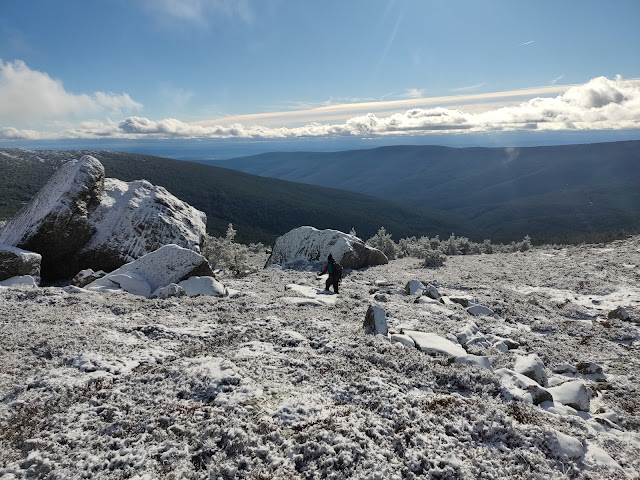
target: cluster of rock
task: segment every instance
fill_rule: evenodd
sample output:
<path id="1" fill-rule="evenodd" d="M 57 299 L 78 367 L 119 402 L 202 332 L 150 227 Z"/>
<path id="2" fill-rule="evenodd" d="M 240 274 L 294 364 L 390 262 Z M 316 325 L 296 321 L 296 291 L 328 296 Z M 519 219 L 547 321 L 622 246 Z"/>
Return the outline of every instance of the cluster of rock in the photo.
<path id="1" fill-rule="evenodd" d="M 276 265 L 283 267 L 296 267 L 313 263 L 326 262 L 329 254 L 346 269 L 360 269 L 368 266 L 388 264 L 388 260 L 385 254 L 379 250 L 368 246 L 358 237 L 331 229 L 321 230 L 308 226 L 302 226 L 290 231 L 277 239 L 271 254 L 265 265 L 266 268 Z"/>
<path id="2" fill-rule="evenodd" d="M 127 183 L 119 180 L 106 178 L 102 164 L 95 157 L 85 156 L 79 160 L 65 163 L 27 206 L 0 229 L 0 285 L 25 284 L 37 287 L 41 276 L 51 280 L 70 278 L 75 273 L 70 285 L 95 291 L 123 291 L 147 297 L 211 295 L 220 296 L 228 294 L 227 289 L 215 279 L 209 262 L 198 253 L 205 234 L 206 215 L 176 198 L 163 188 L 155 186 L 144 180 Z"/>
<path id="3" fill-rule="evenodd" d="M 162 187 L 154 186 L 143 180 L 128 183 L 105 177 L 104 167 L 96 158 L 86 155 L 79 159 L 64 164 L 30 202 L 0 229 L 0 244 L 38 253 L 41 257 L 41 277 L 48 280 L 70 279 L 82 269 L 110 271 L 168 244 L 175 244 L 198 252 L 204 239 L 206 218 L 205 214 L 178 199 Z M 2 277 L 19 275 L 19 269 L 2 269 Z"/>
<path id="4" fill-rule="evenodd" d="M 453 334 L 447 338 L 432 332 L 419 331 L 412 327 L 399 325 L 393 329 L 389 327 L 385 310 L 378 304 L 370 304 L 363 325 L 366 334 L 383 335 L 389 341 L 420 350 L 430 355 L 437 356 L 452 363 L 467 364 L 494 372 L 502 386 L 504 398 L 542 406 L 549 411 L 589 412 L 593 389 L 604 388 L 607 378 L 601 366 L 587 362 L 576 365 L 560 364 L 553 367 L 551 375 L 541 359 L 534 353 L 520 352 L 520 343 L 515 340 L 490 333 L 482 333 L 472 317 L 483 315 L 497 317 L 488 307 L 475 303 L 471 297 L 449 297 L 440 294 L 435 286 L 412 279 L 403 289 L 392 290 L 390 284 L 380 280 L 370 292 L 377 301 L 389 294 L 415 295 L 417 303 L 429 303 L 433 306 L 458 304 L 464 306 L 468 317 L 466 323 Z M 494 370 L 488 352 L 500 354 L 512 350 L 516 357 L 512 367 Z M 452 319 L 462 322 L 459 306 L 457 310 L 445 310 Z"/>
<path id="5" fill-rule="evenodd" d="M 147 297 L 161 297 L 204 294 L 221 296 L 228 293 L 225 287 L 215 279 L 208 261 L 198 253 L 205 236 L 206 214 L 176 198 L 163 188 L 142 180 L 127 183 L 116 179 L 106 178 L 103 165 L 94 157 L 86 155 L 79 159 L 64 164 L 30 202 L 12 219 L 0 228 L 0 285 L 26 284 L 37 286 L 41 277 L 49 281 L 62 281 L 73 278 L 71 285 L 96 291 L 119 290 Z M 300 227 L 289 232 L 278 239 L 266 266 L 325 261 L 329 253 L 348 270 L 389 262 L 383 253 L 367 246 L 357 237 L 333 230 L 320 230 L 310 227 Z"/>

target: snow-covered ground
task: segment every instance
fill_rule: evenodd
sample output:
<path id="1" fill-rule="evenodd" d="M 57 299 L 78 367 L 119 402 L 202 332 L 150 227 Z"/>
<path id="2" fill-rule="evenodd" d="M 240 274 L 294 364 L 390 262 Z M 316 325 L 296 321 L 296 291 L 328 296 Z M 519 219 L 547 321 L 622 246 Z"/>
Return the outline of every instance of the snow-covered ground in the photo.
<path id="1" fill-rule="evenodd" d="M 224 297 L 149 299 L 120 292 L 92 292 L 76 288 L 0 287 L 0 478 L 469 478 L 638 478 L 640 467 L 639 325 L 640 313 L 640 236 L 601 247 L 583 246 L 557 250 L 534 249 L 525 253 L 450 257 L 444 267 L 434 270 L 418 268 L 416 259 L 403 259 L 347 274 L 338 296 L 323 292 L 324 282 L 311 271 L 266 269 L 243 279 L 222 278 L 226 287 L 238 293 Z M 491 366 L 455 363 L 383 337 L 364 334 L 363 323 L 369 305 L 383 307 L 392 334 L 400 329 L 440 335 L 454 343 L 464 337 L 470 353 L 487 356 Z M 562 387 L 586 384 L 588 412 L 547 400 L 538 406 L 513 399 L 514 389 L 527 387 L 510 369 L 533 360 L 543 363 L 549 389 L 559 398 L 571 397 Z M 495 316 L 472 316 L 460 303 L 438 303 L 403 292 L 410 279 L 434 285 L 440 294 L 474 299 L 495 312 Z M 631 320 L 608 319 L 606 314 L 620 305 L 627 309 Z"/>

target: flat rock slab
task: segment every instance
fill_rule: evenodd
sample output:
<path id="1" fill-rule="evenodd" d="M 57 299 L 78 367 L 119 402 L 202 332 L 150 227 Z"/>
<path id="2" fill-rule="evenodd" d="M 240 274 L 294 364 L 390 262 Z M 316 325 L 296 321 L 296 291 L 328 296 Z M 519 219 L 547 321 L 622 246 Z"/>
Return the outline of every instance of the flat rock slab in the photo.
<path id="1" fill-rule="evenodd" d="M 467 310 L 468 313 L 474 316 L 480 316 L 482 315 L 491 316 L 495 313 L 491 309 L 487 307 L 482 305 L 477 304 L 468 307 Z"/>
<path id="2" fill-rule="evenodd" d="M 315 299 L 303 297 L 281 297 L 280 300 L 287 304 L 299 306 L 313 306 L 317 307 L 326 306 L 326 304 Z"/>
<path id="3" fill-rule="evenodd" d="M 339 295 L 333 293 L 318 289 L 314 287 L 304 285 L 292 284 L 285 285 L 285 290 L 306 298 L 315 300 L 325 305 L 335 305 Z"/>
<path id="4" fill-rule="evenodd" d="M 421 350 L 432 355 L 444 355 L 450 357 L 457 357 L 467 355 L 467 353 L 462 346 L 451 341 L 434 333 L 429 333 L 409 330 L 405 330 L 403 333 L 413 339 L 417 347 Z"/>

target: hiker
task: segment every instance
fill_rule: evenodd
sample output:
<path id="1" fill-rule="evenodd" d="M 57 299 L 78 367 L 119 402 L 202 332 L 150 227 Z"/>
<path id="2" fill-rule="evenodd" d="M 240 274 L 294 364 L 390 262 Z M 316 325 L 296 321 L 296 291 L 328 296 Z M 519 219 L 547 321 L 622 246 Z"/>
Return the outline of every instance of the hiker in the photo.
<path id="1" fill-rule="evenodd" d="M 341 272 L 342 268 L 333 258 L 329 253 L 327 263 L 322 271 L 319 275 L 324 275 L 326 272 L 329 275 L 326 281 L 325 291 L 329 291 L 330 285 L 333 285 L 334 292 L 338 295 L 338 290 L 339 282 L 341 278 Z"/>

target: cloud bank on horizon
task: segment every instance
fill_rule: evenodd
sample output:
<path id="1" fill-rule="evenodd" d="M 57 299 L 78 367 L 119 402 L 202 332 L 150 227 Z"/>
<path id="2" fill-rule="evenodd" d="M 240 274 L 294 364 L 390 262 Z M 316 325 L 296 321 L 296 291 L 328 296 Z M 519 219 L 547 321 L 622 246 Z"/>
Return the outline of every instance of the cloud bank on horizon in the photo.
<path id="1" fill-rule="evenodd" d="M 142 110 L 143 106 L 128 95 L 99 92 L 88 94 L 74 94 L 66 91 L 61 82 L 53 79 L 45 73 L 32 70 L 20 61 L 6 63 L 0 61 L 0 140 L 103 139 L 107 138 L 128 139 L 225 139 L 229 138 L 252 139 L 279 139 L 309 137 L 409 135 L 426 135 L 432 133 L 484 133 L 510 131 L 617 130 L 640 129 L 640 81 L 615 78 L 597 77 L 584 84 L 570 87 L 557 96 L 535 97 L 516 105 L 497 107 L 477 113 L 438 106 L 431 108 L 410 108 L 401 112 L 387 114 L 389 102 L 383 102 L 386 108 L 376 110 L 376 102 L 366 103 L 369 113 L 351 117 L 341 121 L 321 123 L 313 121 L 301 126 L 289 127 L 275 127 L 235 123 L 231 124 L 189 123 L 173 118 L 154 120 L 139 116 L 129 116 L 120 121 L 91 119 L 96 115 L 122 116 L 123 112 Z M 64 125 L 62 129 L 52 131 L 16 127 L 15 124 L 35 124 L 44 120 L 53 126 Z M 74 125 L 70 123 L 72 119 L 84 119 Z"/>

